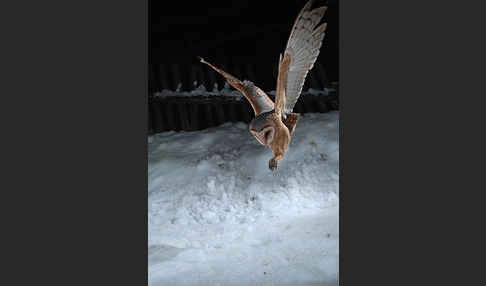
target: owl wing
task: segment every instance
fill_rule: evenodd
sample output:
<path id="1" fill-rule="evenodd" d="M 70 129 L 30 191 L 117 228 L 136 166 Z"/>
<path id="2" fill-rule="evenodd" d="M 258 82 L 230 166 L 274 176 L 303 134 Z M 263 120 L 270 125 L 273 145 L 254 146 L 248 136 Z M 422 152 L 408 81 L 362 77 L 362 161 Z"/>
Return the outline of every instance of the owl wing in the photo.
<path id="1" fill-rule="evenodd" d="M 206 64 L 220 74 L 225 77 L 229 84 L 241 92 L 250 103 L 256 115 L 273 110 L 274 108 L 274 103 L 263 90 L 254 85 L 254 83 L 248 80 L 242 81 L 228 73 L 214 66 L 205 60 L 201 57 L 198 57 L 202 63 Z"/>
<path id="2" fill-rule="evenodd" d="M 308 72 L 313 66 L 316 60 L 325 35 L 326 23 L 317 26 L 328 7 L 321 7 L 311 10 L 313 0 L 310 0 L 302 9 L 297 17 L 289 37 L 283 59 L 281 58 L 279 65 L 279 72 L 277 82 L 276 103 L 276 108 L 283 109 L 283 115 L 291 113 L 301 93 Z M 289 63 L 286 65 L 286 58 L 288 54 Z M 282 85 L 281 89 L 278 85 Z"/>
<path id="3" fill-rule="evenodd" d="M 275 100 L 275 113 L 280 117 L 285 108 L 286 102 L 286 93 L 288 77 L 288 73 L 289 67 L 291 60 L 289 53 L 285 52 L 283 59 L 281 54 L 280 56 L 279 63 L 279 70 L 277 80 L 277 84 Z"/>

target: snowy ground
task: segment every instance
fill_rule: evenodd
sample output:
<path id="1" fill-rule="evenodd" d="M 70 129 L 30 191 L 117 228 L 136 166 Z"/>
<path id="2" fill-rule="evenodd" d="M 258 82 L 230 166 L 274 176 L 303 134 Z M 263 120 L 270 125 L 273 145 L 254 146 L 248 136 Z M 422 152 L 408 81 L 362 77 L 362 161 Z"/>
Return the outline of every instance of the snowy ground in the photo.
<path id="1" fill-rule="evenodd" d="M 338 285 L 338 219 L 339 141 L 338 112 L 321 114 L 304 114 L 297 124 L 288 152 L 278 166 L 278 171 L 272 173 L 268 168 L 268 161 L 272 156 L 271 151 L 257 142 L 244 123 L 227 123 L 217 127 L 195 132 L 166 132 L 149 137 L 148 158 L 148 189 L 149 195 L 148 216 L 149 238 L 148 243 L 149 285 Z"/>

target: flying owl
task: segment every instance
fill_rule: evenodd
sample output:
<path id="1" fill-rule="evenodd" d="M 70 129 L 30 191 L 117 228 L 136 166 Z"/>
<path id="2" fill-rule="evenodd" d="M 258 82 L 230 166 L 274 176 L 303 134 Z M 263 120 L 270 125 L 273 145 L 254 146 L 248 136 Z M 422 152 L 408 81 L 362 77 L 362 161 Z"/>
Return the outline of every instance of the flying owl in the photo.
<path id="1" fill-rule="evenodd" d="M 249 131 L 261 144 L 270 148 L 275 156 L 269 160 L 269 167 L 272 171 L 276 169 L 278 163 L 284 156 L 288 148 L 295 127 L 300 115 L 292 112 L 302 90 L 307 75 L 316 60 L 325 35 L 326 23 L 318 25 L 328 7 L 311 8 L 313 0 L 309 0 L 299 13 L 291 31 L 284 54 L 280 54 L 275 100 L 275 104 L 265 92 L 247 80 L 242 81 L 200 58 L 201 62 L 206 64 L 226 78 L 229 84 L 242 93 L 251 105 L 255 113 L 255 118 L 249 123 Z"/>

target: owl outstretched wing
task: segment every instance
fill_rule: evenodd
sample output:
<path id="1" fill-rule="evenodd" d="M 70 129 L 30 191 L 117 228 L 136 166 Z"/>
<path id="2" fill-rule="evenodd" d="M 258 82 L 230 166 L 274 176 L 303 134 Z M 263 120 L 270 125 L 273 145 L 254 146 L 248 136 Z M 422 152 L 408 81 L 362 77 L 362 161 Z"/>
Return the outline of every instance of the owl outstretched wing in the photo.
<path id="1" fill-rule="evenodd" d="M 242 81 L 230 74 L 214 66 L 205 60 L 201 57 L 198 58 L 202 63 L 206 64 L 220 74 L 225 77 L 229 84 L 241 92 L 250 103 L 254 111 L 256 116 L 262 113 L 270 111 L 274 109 L 274 103 L 263 90 L 255 86 L 253 82 L 246 80 Z"/>
<path id="2" fill-rule="evenodd" d="M 280 56 L 279 70 L 277 82 L 276 102 L 275 100 L 276 111 L 281 110 L 284 118 L 286 114 L 291 113 L 301 93 L 307 74 L 312 68 L 319 54 L 323 39 L 325 35 L 326 23 L 318 25 L 328 7 L 320 7 L 315 9 L 311 9 L 314 0 L 310 0 L 302 9 L 298 15 L 290 34 L 284 54 L 283 58 Z"/>

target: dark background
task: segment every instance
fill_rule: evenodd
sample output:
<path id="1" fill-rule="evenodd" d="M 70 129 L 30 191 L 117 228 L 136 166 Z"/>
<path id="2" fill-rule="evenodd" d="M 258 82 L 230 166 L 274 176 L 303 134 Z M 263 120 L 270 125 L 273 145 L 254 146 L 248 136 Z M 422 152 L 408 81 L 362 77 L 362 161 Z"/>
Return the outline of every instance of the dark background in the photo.
<path id="1" fill-rule="evenodd" d="M 198 65 L 197 56 L 201 56 L 215 64 L 222 65 L 231 71 L 236 66 L 251 65 L 256 79 L 255 83 L 265 91 L 275 89 L 278 55 L 283 52 L 294 21 L 307 0 L 271 1 L 174 1 L 167 5 L 168 1 L 152 0 L 149 4 L 149 88 L 152 93 L 163 88 L 175 89 L 172 67 L 174 63 L 180 65 L 180 79 L 175 80 L 183 82 L 183 90 L 191 89 L 190 66 Z M 325 82 L 338 81 L 338 9 L 337 0 L 315 1 L 313 7 L 329 6 L 323 20 L 328 24 L 325 38 L 316 65 L 322 64 L 325 70 Z M 161 81 L 161 77 L 167 82 L 166 87 Z"/>

